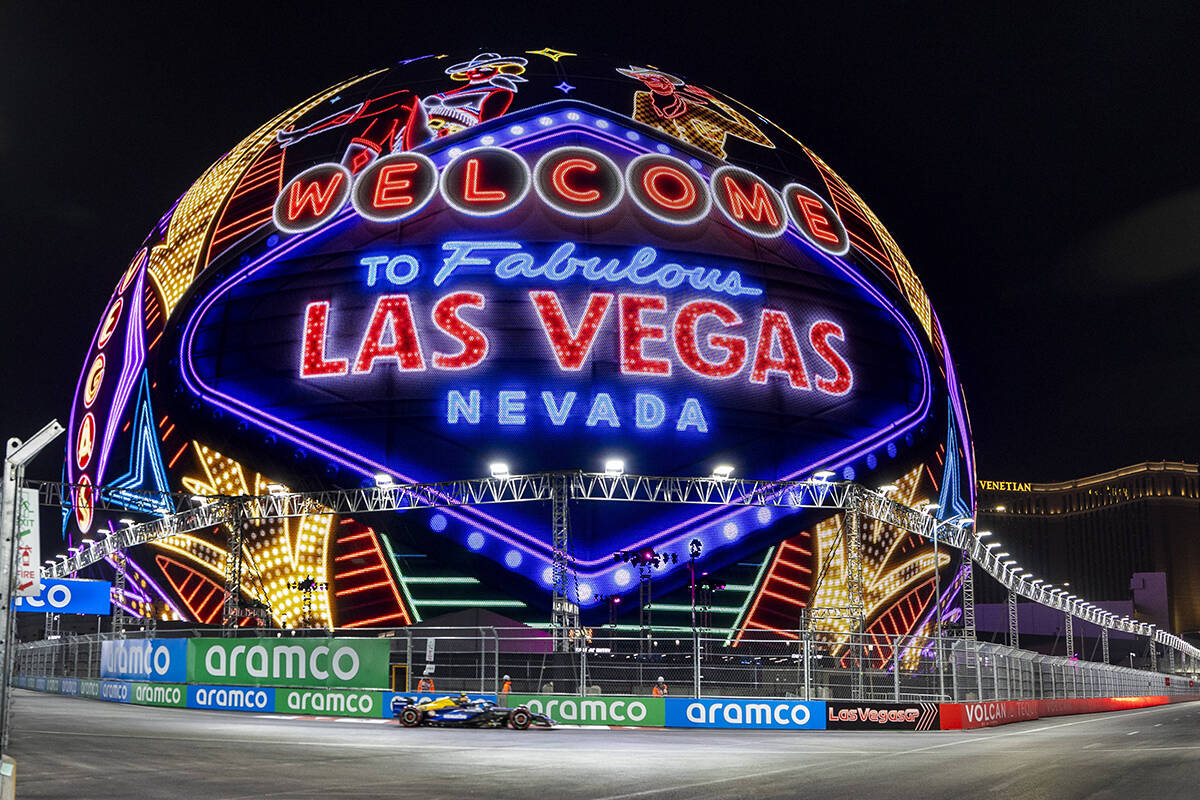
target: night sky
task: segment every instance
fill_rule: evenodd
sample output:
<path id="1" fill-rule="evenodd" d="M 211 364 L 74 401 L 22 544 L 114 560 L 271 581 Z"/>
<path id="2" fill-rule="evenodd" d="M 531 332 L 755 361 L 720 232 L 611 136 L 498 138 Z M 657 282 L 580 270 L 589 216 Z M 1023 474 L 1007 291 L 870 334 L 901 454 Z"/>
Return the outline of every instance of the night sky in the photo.
<path id="1" fill-rule="evenodd" d="M 1063 12 L 1054 4 L 879 4 L 735 3 L 713 17 L 697 4 L 647 12 L 638 3 L 573 5 L 354 3 L 48 4 L 8 4 L 0 17 L 0 149 L 5 313 L 0 318 L 0 435 L 26 437 L 55 415 L 64 422 L 86 350 L 115 281 L 154 222 L 206 167 L 268 117 L 339 80 L 403 58 L 448 49 L 528 50 L 549 46 L 576 52 L 601 52 L 651 64 L 714 86 L 761 110 L 820 154 L 876 211 L 911 259 L 943 321 L 966 390 L 981 476 L 1006 480 L 1062 480 L 1145 460 L 1200 460 L 1200 337 L 1195 330 L 1200 287 L 1199 7 L 1194 3 L 1080 3 Z M 57 478 L 61 449 L 36 461 L 31 477 Z"/>

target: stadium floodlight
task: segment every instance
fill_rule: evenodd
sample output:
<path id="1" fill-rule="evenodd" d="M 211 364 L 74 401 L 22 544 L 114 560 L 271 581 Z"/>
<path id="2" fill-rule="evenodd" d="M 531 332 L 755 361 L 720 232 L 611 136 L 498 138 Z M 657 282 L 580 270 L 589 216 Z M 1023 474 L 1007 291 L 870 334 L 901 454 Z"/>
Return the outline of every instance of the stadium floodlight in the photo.
<path id="1" fill-rule="evenodd" d="M 272 495 L 279 495 L 288 493 L 287 487 L 277 483 L 267 484 L 268 492 Z"/>
<path id="2" fill-rule="evenodd" d="M 394 478 L 389 474 L 383 472 L 375 474 L 374 479 L 375 485 L 380 488 L 385 488 L 394 485 Z"/>
<path id="3" fill-rule="evenodd" d="M 723 464 L 718 464 L 713 470 L 711 478 L 718 480 L 725 480 L 729 479 L 734 469 L 733 465 Z"/>
<path id="4" fill-rule="evenodd" d="M 996 548 L 1003 547 L 999 542 L 992 542 L 986 545 L 986 547 L 989 550 Z"/>
<path id="5" fill-rule="evenodd" d="M 995 554 L 997 558 L 1002 558 L 1007 557 L 1010 555 L 1006 550 L 1005 552 L 1001 552 Z"/>
<path id="6" fill-rule="evenodd" d="M 1002 563 L 1007 567 L 1011 567 L 1016 565 L 1019 563 L 1014 559 L 1007 559 Z"/>
<path id="7" fill-rule="evenodd" d="M 94 544 L 95 540 L 91 538 L 82 538 L 81 541 L 82 545 L 87 546 Z"/>
<path id="8" fill-rule="evenodd" d="M 127 526 L 131 526 L 135 524 L 135 520 L 131 518 L 126 517 L 119 519 L 120 524 Z"/>
<path id="9" fill-rule="evenodd" d="M 56 560 L 57 559 L 64 559 L 64 560 L 68 557 L 66 554 L 60 553 L 55 555 Z"/>
<path id="10" fill-rule="evenodd" d="M 490 474 L 492 478 L 501 479 L 506 479 L 511 477 L 510 469 L 508 464 L 504 462 L 494 462 L 489 465 Z"/>
<path id="11" fill-rule="evenodd" d="M 1035 586 L 1039 584 L 1044 583 L 1044 579 L 1036 579 L 1031 582 L 1031 584 Z"/>
<path id="12" fill-rule="evenodd" d="M 607 476 L 619 476 L 623 474 L 625 465 L 622 459 L 615 458 L 605 459 L 604 466 L 604 471 Z"/>
<path id="13" fill-rule="evenodd" d="M 814 473 L 813 472 L 813 477 L 821 481 L 826 481 L 835 476 L 834 472 L 830 470 L 820 470 Z"/>
<path id="14" fill-rule="evenodd" d="M 42 562 L 46 565 L 52 565 L 56 563 L 55 560 L 51 559 L 47 559 Z"/>
<path id="15" fill-rule="evenodd" d="M 982 538 L 994 535 L 990 530 L 988 531 L 978 531 L 976 534 L 977 538 Z"/>
<path id="16" fill-rule="evenodd" d="M 893 492 L 898 491 L 898 486 L 894 484 L 889 483 L 879 487 L 878 491 L 886 496 L 891 494 Z"/>
<path id="17" fill-rule="evenodd" d="M 1007 510 L 1005 505 L 998 505 L 994 508 L 996 512 L 1004 512 Z"/>

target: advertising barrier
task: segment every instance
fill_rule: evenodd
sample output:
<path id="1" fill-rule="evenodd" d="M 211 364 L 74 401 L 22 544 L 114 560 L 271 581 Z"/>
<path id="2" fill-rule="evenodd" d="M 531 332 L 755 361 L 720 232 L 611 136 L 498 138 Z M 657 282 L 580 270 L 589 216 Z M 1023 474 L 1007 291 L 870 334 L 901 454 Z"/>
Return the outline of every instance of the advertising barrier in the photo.
<path id="1" fill-rule="evenodd" d="M 611 725 L 649 727 L 662 727 L 665 723 L 664 699 L 660 698 L 644 697 L 582 697 L 547 695 L 509 695 L 507 702 L 508 706 L 525 705 L 533 712 L 546 714 L 558 722 L 569 724 L 594 725 Z"/>
<path id="2" fill-rule="evenodd" d="M 1038 701 L 1029 700 L 1019 701 L 991 701 L 941 705 L 941 728 L 946 729 L 974 729 L 1036 719 L 1039 718 Z"/>
<path id="3" fill-rule="evenodd" d="M 186 704 L 188 708 L 199 709 L 270 712 L 275 710 L 276 690 L 271 687 L 251 687 L 188 685 Z"/>
<path id="4" fill-rule="evenodd" d="M 130 702 L 134 704 L 182 708 L 187 706 L 187 686 L 182 684 L 167 684 L 136 682 L 131 684 L 132 690 Z"/>
<path id="5" fill-rule="evenodd" d="M 374 691 L 332 690 L 320 689 L 277 689 L 274 711 L 280 713 L 372 717 L 380 717 L 384 692 Z"/>
<path id="6" fill-rule="evenodd" d="M 189 649 L 188 639 L 147 639 L 143 640 L 109 640 L 101 643 L 101 676 L 105 678 L 156 682 L 183 683 L 187 678 L 186 660 Z"/>
<path id="7" fill-rule="evenodd" d="M 383 689 L 388 686 L 388 664 L 390 641 L 386 639 L 327 638 L 323 639 L 264 639 L 196 638 L 188 641 L 186 679 L 188 683 L 332 688 Z"/>
<path id="8" fill-rule="evenodd" d="M 99 699 L 113 702 L 130 703 L 131 685 L 128 681 L 112 680 L 102 680 L 100 683 Z"/>
<path id="9" fill-rule="evenodd" d="M 922 731 L 939 729 L 939 704 L 931 702 L 895 703 L 872 701 L 855 702 L 851 701 L 826 701 L 826 728 L 833 730 L 874 730 L 878 729 Z"/>
<path id="10" fill-rule="evenodd" d="M 665 702 L 665 722 L 667 727 L 686 727 L 819 730 L 826 727 L 825 713 L 826 703 L 821 701 L 762 700 L 754 699 L 723 699 L 717 700 L 668 698 Z"/>

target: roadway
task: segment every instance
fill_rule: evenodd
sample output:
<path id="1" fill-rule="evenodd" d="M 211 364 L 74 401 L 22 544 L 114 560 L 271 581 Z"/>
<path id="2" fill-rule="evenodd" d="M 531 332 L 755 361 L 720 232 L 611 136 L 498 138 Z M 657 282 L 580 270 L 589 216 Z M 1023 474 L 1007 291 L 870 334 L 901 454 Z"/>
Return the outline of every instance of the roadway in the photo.
<path id="1" fill-rule="evenodd" d="M 989 796 L 1008 798 L 1195 798 L 1200 786 L 1200 703 L 1034 721 L 979 731 L 914 733 L 562 729 L 545 731 L 402 729 L 390 724 L 140 707 L 15 690 L 10 752 L 17 760 L 18 798 L 145 798 L 149 799 L 250 798 L 483 798 L 705 800 L 709 798 L 950 798 Z"/>

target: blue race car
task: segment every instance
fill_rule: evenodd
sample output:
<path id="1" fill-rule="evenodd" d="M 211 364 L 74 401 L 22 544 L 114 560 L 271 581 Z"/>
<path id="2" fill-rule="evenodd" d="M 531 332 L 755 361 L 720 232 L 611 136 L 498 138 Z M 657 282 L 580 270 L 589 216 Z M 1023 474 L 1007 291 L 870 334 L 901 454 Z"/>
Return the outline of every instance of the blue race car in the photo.
<path id="1" fill-rule="evenodd" d="M 549 728 L 555 726 L 555 721 L 546 715 L 533 713 L 525 706 L 508 708 L 487 700 L 472 699 L 463 693 L 456 697 L 448 696 L 420 703 L 413 697 L 398 696 L 393 699 L 391 704 L 393 716 L 405 727 L 427 726 L 434 727 L 489 728 L 510 727 L 517 730 L 525 730 L 532 726 Z"/>

